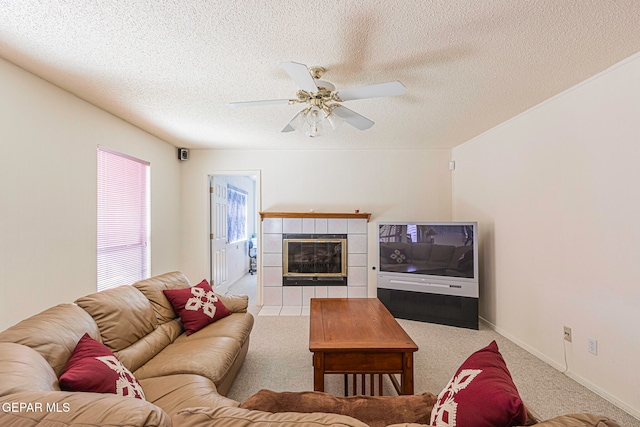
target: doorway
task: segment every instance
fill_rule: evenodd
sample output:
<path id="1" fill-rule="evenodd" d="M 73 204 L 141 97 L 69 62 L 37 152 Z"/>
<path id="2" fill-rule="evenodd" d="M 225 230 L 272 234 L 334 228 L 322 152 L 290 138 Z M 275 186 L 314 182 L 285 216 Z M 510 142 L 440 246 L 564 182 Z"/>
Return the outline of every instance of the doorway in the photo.
<path id="1" fill-rule="evenodd" d="M 241 293 L 249 295 L 251 304 L 258 304 L 261 299 L 259 258 L 260 254 L 259 245 L 260 173 L 256 171 L 220 171 L 209 174 L 209 199 L 210 281 L 216 293 L 225 294 Z M 256 255 L 257 274 L 251 274 L 251 261 L 249 255 L 250 243 L 259 250 L 252 250 Z"/>

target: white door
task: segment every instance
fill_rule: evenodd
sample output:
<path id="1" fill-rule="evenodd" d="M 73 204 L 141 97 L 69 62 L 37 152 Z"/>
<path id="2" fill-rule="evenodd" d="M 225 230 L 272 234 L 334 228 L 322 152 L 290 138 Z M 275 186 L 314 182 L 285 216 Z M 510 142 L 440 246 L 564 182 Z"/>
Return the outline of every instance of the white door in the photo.
<path id="1" fill-rule="evenodd" d="M 219 177 L 215 176 L 211 179 L 210 190 L 210 227 L 211 233 L 210 237 L 211 241 L 211 276 L 211 284 L 213 288 L 218 288 L 226 284 L 227 278 L 227 247 L 228 243 L 227 232 L 227 182 Z"/>

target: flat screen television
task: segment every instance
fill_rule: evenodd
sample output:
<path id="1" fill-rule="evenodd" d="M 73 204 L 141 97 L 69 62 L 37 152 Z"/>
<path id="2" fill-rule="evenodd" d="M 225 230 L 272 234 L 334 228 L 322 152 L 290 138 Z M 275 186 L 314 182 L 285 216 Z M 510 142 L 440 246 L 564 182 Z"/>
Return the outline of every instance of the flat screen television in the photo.
<path id="1" fill-rule="evenodd" d="M 473 297 L 478 298 L 478 243 L 476 222 L 379 222 L 378 227 L 378 287 L 390 289 L 407 290 Z"/>

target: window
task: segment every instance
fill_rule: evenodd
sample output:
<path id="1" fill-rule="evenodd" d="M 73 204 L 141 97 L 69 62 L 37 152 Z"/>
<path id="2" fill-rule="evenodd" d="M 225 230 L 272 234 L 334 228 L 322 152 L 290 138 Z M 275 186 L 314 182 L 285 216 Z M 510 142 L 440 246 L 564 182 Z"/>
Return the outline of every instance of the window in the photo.
<path id="1" fill-rule="evenodd" d="M 227 201 L 228 223 L 228 232 L 227 236 L 230 243 L 247 240 L 247 201 L 248 193 L 231 185 L 227 185 Z"/>
<path id="2" fill-rule="evenodd" d="M 409 224 L 408 226 L 407 224 L 407 232 L 409 239 L 409 241 L 414 243 L 419 241 L 418 240 L 417 225 L 413 224 Z"/>
<path id="3" fill-rule="evenodd" d="M 99 291 L 131 283 L 149 277 L 149 163 L 102 147 L 98 147 L 97 206 L 97 290 Z"/>

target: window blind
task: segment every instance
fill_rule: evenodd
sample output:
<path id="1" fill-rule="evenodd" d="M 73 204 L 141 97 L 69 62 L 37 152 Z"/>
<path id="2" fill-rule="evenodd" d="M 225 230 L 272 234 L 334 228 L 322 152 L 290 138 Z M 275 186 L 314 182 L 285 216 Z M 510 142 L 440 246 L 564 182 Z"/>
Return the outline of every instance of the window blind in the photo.
<path id="1" fill-rule="evenodd" d="M 99 291 L 131 283 L 149 277 L 149 163 L 102 147 L 98 147 L 97 172 L 97 290 Z"/>

